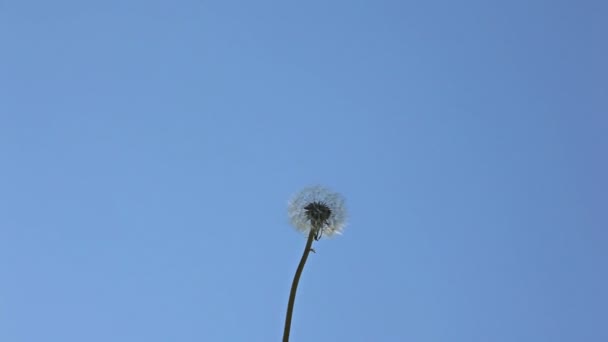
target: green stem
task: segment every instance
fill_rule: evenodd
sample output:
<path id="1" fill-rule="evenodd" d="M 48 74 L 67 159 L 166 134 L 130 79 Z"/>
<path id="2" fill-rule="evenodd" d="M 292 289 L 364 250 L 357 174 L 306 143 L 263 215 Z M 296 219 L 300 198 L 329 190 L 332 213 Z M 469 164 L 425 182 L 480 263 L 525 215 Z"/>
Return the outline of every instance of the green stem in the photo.
<path id="1" fill-rule="evenodd" d="M 311 229 L 308 238 L 305 249 L 299 264 L 296 271 L 291 288 L 287 311 L 284 331 L 283 338 L 283 342 L 288 342 L 289 338 L 291 323 L 297 288 L 299 281 L 301 275 L 303 270 L 309 254 L 312 249 L 311 248 L 315 234 L 315 229 Z"/>

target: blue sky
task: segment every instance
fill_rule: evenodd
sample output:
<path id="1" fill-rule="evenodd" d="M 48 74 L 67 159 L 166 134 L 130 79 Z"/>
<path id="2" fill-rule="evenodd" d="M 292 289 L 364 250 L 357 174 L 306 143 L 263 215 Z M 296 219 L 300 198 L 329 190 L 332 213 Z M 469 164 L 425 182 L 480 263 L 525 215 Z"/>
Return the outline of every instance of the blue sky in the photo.
<path id="1" fill-rule="evenodd" d="M 10 342 L 71 341 L 280 341 L 290 284 L 306 239 L 289 226 L 285 207 L 290 196 L 309 184 L 324 184 L 347 198 L 350 222 L 343 236 L 317 242 L 301 279 L 292 326 L 292 341 L 498 341 L 608 341 L 607 209 L 608 49 L 606 42 L 608 7 L 603 1 L 206 1 L 0 1 L 0 340 Z"/>

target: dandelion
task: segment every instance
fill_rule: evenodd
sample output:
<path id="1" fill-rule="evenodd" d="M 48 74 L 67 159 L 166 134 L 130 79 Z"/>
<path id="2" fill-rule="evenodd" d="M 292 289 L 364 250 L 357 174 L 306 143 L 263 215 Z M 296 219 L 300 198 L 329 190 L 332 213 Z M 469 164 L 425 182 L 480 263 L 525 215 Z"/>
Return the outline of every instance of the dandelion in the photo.
<path id="1" fill-rule="evenodd" d="M 314 186 L 305 189 L 298 193 L 289 203 L 288 208 L 288 212 L 292 225 L 299 231 L 308 235 L 308 237 L 305 249 L 295 274 L 291 288 L 287 311 L 283 338 L 283 342 L 288 342 L 295 299 L 298 283 L 309 253 L 314 250 L 312 247 L 313 239 L 317 241 L 324 236 L 329 237 L 341 233 L 345 225 L 346 212 L 343 197 L 340 195 L 320 186 Z"/>

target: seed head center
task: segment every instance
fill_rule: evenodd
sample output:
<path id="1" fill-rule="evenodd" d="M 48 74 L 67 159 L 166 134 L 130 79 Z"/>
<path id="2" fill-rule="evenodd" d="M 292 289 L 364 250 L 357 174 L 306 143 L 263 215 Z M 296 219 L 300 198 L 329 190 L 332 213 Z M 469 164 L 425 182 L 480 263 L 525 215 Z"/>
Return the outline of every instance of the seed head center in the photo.
<path id="1" fill-rule="evenodd" d="M 331 215 L 331 211 L 329 207 L 325 203 L 321 202 L 312 202 L 303 208 L 306 210 L 306 214 L 311 221 L 314 227 L 318 229 L 324 226 Z"/>

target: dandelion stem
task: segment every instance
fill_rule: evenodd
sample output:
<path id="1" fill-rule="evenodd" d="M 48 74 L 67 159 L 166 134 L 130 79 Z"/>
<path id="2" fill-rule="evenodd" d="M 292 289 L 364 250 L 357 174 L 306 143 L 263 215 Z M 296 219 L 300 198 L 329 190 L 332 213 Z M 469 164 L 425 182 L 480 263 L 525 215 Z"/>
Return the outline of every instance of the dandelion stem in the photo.
<path id="1" fill-rule="evenodd" d="M 309 254 L 312 249 L 311 248 L 315 234 L 316 229 L 310 229 L 309 235 L 307 241 L 302 257 L 295 273 L 292 285 L 288 304 L 283 337 L 283 342 L 288 342 L 289 338 L 291 323 L 297 288 L 299 281 L 301 275 L 303 270 Z"/>

